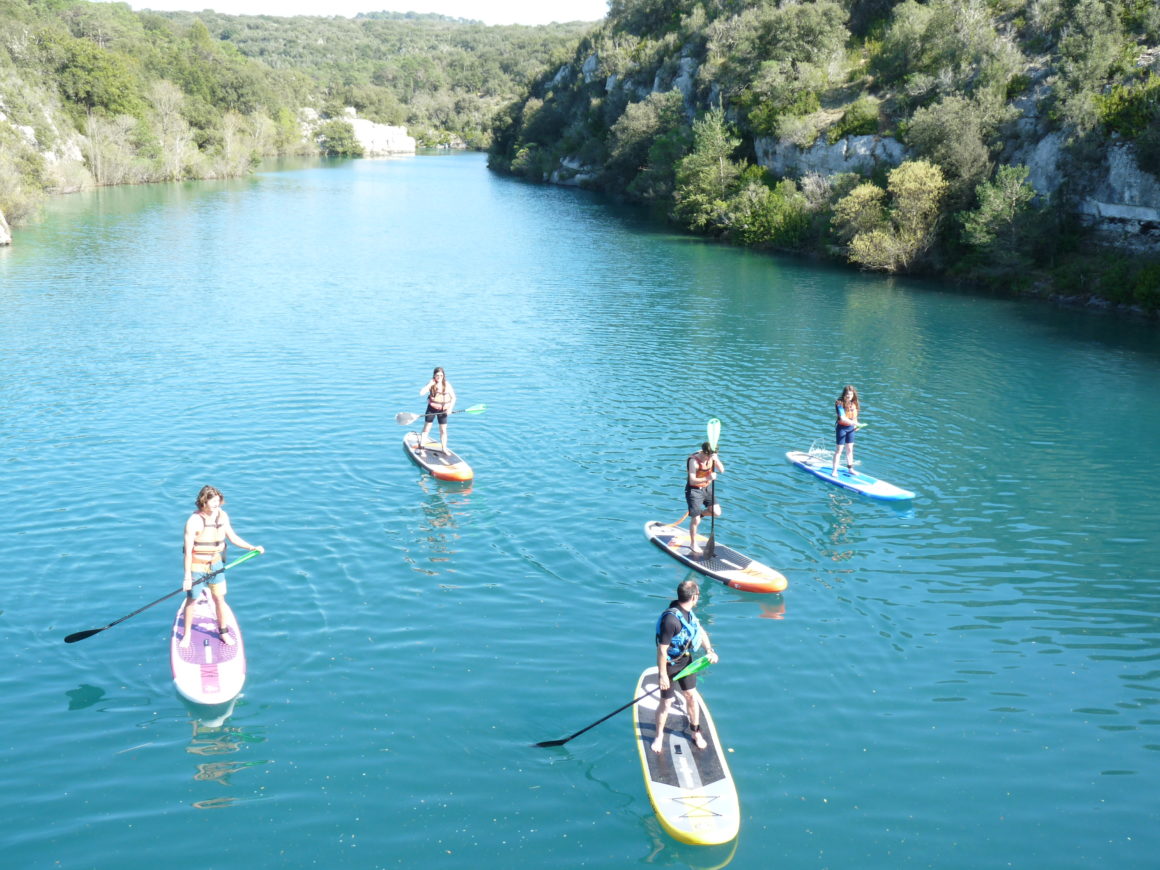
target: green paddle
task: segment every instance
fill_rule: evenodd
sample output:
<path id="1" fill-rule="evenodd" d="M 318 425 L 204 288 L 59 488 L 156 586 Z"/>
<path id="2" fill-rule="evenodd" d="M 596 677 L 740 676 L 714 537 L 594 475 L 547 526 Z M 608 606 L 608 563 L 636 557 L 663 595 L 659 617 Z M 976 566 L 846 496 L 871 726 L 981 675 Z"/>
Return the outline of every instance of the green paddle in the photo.
<path id="1" fill-rule="evenodd" d="M 180 593 L 184 590 L 178 589 L 111 623 L 101 628 L 77 632 L 64 638 L 65 643 L 74 643 L 92 636 L 116 625 L 142 612 L 147 609 Z M 245 555 L 240 557 L 229 564 L 206 575 L 193 583 L 195 586 L 259 554 L 259 550 L 252 550 Z"/>
<path id="2" fill-rule="evenodd" d="M 711 521 L 711 532 L 704 552 L 705 558 L 712 558 L 715 553 L 715 517 L 717 510 L 715 487 L 716 480 L 713 480 L 710 485 L 710 500 L 713 506 L 710 513 Z M 711 449 L 716 452 L 720 434 L 721 424 L 719 419 L 711 418 L 707 424 L 707 436 Z M 691 542 L 694 546 L 696 542 Z"/>
<path id="3" fill-rule="evenodd" d="M 561 746 L 605 721 L 615 715 L 658 691 L 660 687 L 658 682 L 658 686 L 615 710 L 584 728 L 563 739 L 539 742 L 533 745 L 539 747 L 548 747 Z M 673 683 L 689 675 L 696 674 L 710 665 L 708 656 L 703 656 L 692 662 L 670 679 Z"/>
<path id="4" fill-rule="evenodd" d="M 407 412 L 400 412 L 395 417 L 397 424 L 404 426 L 410 425 L 422 417 L 424 417 L 426 412 L 422 414 L 415 414 Z M 485 404 L 479 404 L 468 408 L 446 412 L 452 414 L 459 413 L 478 414 L 483 412 L 487 409 Z"/>

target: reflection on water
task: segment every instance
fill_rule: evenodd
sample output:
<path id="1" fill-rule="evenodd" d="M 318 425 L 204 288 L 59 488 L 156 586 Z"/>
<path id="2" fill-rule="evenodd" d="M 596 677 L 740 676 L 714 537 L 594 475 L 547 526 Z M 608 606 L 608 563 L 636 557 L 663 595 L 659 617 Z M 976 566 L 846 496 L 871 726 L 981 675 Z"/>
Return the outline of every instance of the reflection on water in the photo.
<path id="1" fill-rule="evenodd" d="M 81 684 L 78 688 L 70 690 L 65 693 L 69 700 L 68 705 L 68 710 L 81 710 L 100 702 L 105 696 L 105 690 L 88 684 Z"/>
<path id="2" fill-rule="evenodd" d="M 226 704 L 209 707 L 192 703 L 181 697 L 191 716 L 192 735 L 186 750 L 188 754 L 209 758 L 237 753 L 264 742 L 266 738 L 237 726 L 228 725 L 229 719 L 233 715 L 238 698 L 233 699 Z M 262 766 L 270 762 L 263 760 L 220 760 L 216 761 L 202 761 L 197 764 L 193 779 L 198 782 L 213 782 L 223 786 L 231 786 L 233 775 L 249 768 Z M 193 807 L 200 809 L 215 809 L 228 807 L 240 798 L 218 796 L 213 798 L 194 802 Z"/>
<path id="3" fill-rule="evenodd" d="M 410 558 L 412 567 L 434 576 L 443 572 L 438 566 L 452 561 L 458 552 L 460 518 L 466 515 L 470 506 L 472 489 L 471 483 L 459 483 L 440 481 L 425 474 L 417 482 L 424 495 L 419 501 L 422 516 L 416 530 L 415 540 L 423 542 L 423 555 Z"/>
<path id="4" fill-rule="evenodd" d="M 680 843 L 665 833 L 655 816 L 651 814 L 642 818 L 642 824 L 649 842 L 651 851 L 639 863 L 662 867 L 674 866 L 691 868 L 689 870 L 719 870 L 730 864 L 735 857 L 740 839 L 744 835 L 744 831 L 729 843 L 715 846 L 699 846 Z"/>

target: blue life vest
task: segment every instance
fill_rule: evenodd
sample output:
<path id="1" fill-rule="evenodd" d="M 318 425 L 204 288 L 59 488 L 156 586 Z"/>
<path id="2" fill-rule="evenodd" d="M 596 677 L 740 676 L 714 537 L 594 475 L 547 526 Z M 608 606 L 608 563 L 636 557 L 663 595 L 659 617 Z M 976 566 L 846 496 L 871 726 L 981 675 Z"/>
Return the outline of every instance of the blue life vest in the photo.
<path id="1" fill-rule="evenodd" d="M 690 653 L 700 645 L 702 638 L 702 631 L 695 613 L 689 612 L 687 618 L 683 609 L 677 606 L 671 606 L 660 615 L 655 628 L 656 645 L 661 643 L 661 628 L 665 615 L 671 613 L 677 618 L 681 625 L 681 629 L 672 637 L 667 652 L 668 662 L 674 661 L 686 653 Z"/>

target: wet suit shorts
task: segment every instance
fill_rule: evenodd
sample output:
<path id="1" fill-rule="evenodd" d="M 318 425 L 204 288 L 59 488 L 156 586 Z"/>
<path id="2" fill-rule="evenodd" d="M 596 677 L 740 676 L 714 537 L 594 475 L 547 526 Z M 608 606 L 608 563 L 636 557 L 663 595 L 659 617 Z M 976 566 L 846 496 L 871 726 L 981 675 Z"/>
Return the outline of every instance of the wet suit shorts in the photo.
<path id="1" fill-rule="evenodd" d="M 713 488 L 712 484 L 699 488 L 686 484 L 685 489 L 685 494 L 687 506 L 690 517 L 697 517 L 703 515 L 714 506 Z"/>

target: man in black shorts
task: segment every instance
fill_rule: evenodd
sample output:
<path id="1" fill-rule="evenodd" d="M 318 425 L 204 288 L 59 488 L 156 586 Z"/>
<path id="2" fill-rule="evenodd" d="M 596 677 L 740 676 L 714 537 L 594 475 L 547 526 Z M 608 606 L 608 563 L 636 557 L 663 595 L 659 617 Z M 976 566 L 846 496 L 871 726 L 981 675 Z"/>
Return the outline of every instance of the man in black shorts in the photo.
<path id="1" fill-rule="evenodd" d="M 724 473 L 724 467 L 717 453 L 707 441 L 703 443 L 700 451 L 690 456 L 687 461 L 687 478 L 685 488 L 685 496 L 690 522 L 690 548 L 692 556 L 701 556 L 701 552 L 697 547 L 696 535 L 702 517 L 711 513 L 715 516 L 721 516 L 720 506 L 715 502 L 713 482 L 719 473 Z"/>
<path id="2" fill-rule="evenodd" d="M 659 755 L 663 749 L 665 722 L 677 694 L 670 679 L 691 662 L 693 651 L 702 646 L 711 663 L 719 661 L 708 637 L 692 610 L 699 599 L 699 587 L 695 580 L 685 580 L 677 587 L 677 597 L 661 615 L 657 622 L 655 635 L 661 699 L 656 716 L 656 736 L 650 748 Z M 699 705 L 696 687 L 696 674 L 679 679 L 677 686 L 684 692 L 692 739 L 699 750 L 706 748 L 707 743 L 701 732 L 699 720 Z"/>

